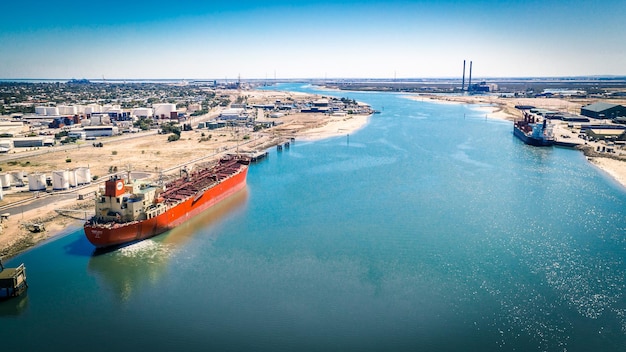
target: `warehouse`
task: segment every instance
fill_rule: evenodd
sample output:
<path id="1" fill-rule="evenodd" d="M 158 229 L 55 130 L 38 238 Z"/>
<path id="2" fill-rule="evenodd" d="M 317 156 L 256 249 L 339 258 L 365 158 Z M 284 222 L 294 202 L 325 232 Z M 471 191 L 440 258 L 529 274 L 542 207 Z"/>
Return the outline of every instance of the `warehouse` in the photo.
<path id="1" fill-rule="evenodd" d="M 83 129 L 85 133 L 86 137 L 92 137 L 109 136 L 118 135 L 119 131 L 118 127 L 114 126 L 85 126 Z"/>
<path id="2" fill-rule="evenodd" d="M 16 148 L 27 148 L 34 147 L 53 146 L 55 142 L 53 138 L 45 137 L 27 137 L 25 138 L 13 139 L 13 146 Z"/>
<path id="3" fill-rule="evenodd" d="M 593 118 L 600 119 L 613 119 L 619 117 L 626 116 L 626 107 L 620 105 L 601 102 L 597 102 L 583 107 L 581 109 L 581 115 Z"/>

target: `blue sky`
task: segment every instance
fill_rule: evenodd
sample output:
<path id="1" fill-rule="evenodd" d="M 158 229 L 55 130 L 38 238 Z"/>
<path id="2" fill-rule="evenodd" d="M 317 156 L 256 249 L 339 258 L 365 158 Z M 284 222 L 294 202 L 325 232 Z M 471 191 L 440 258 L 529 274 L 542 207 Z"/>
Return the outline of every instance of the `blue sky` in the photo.
<path id="1" fill-rule="evenodd" d="M 32 1 L 9 1 L 3 5 L 3 19 L 0 26 L 0 78 L 171 78 L 176 79 L 221 78 L 383 78 L 456 77 L 462 75 L 462 60 L 473 60 L 473 77 L 577 76 L 582 75 L 626 75 L 626 1 L 553 1 L 442 0 L 438 1 L 297 1 L 222 1 L 218 3 L 186 0 L 166 2 L 152 1 L 82 1 L 70 0 L 59 3 L 36 0 Z"/>

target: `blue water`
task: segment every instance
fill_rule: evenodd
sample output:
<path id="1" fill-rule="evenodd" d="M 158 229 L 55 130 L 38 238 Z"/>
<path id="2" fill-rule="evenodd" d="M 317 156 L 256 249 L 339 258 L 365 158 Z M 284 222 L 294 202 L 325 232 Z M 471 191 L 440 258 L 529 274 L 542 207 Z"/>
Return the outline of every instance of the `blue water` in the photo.
<path id="1" fill-rule="evenodd" d="M 406 99 L 402 94 L 335 92 L 321 93 L 365 101 L 379 111 L 366 127 L 352 134 L 314 142 L 297 141 L 283 152 L 272 150 L 268 159 L 250 168 L 247 190 L 165 235 L 96 257 L 79 229 L 7 262 L 27 264 L 30 288 L 25 298 L 0 303 L 0 334 L 6 350 L 77 350 L 368 351 L 626 351 L 626 301 L 624 297 L 626 245 L 626 191 L 586 161 L 578 151 L 556 148 L 532 148 L 513 138 L 511 123 L 484 118 L 484 113 L 464 105 L 444 105 Z M 281 89 L 313 92 L 313 87 L 284 84 Z"/>

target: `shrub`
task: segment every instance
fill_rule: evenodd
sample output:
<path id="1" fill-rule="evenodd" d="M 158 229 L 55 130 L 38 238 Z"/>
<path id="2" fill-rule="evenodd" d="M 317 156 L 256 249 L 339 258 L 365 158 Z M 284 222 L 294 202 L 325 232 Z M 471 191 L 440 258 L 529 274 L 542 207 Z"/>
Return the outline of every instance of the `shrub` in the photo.
<path id="1" fill-rule="evenodd" d="M 113 152 L 112 150 L 112 155 L 117 155 L 118 153 L 118 152 L 114 150 Z"/>
<path id="2" fill-rule="evenodd" d="M 71 162 L 71 158 L 66 158 L 65 162 L 66 160 L 66 163 L 70 163 Z"/>

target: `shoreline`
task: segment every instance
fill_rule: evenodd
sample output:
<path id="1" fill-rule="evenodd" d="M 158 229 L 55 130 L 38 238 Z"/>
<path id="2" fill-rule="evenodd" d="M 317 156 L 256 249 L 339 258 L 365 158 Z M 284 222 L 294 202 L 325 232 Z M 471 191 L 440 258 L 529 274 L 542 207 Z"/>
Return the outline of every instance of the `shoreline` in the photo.
<path id="1" fill-rule="evenodd" d="M 511 106 L 510 102 L 502 102 L 500 97 L 465 96 L 455 96 L 451 97 L 430 95 L 407 95 L 406 98 L 414 100 L 427 100 L 430 102 L 438 104 L 463 104 L 471 106 L 476 106 L 475 109 L 484 111 L 487 118 L 489 118 L 514 122 L 516 118 L 521 118 L 521 114 L 516 116 L 517 109 L 511 111 Z M 602 171 L 619 184 L 626 190 L 626 160 L 618 160 L 614 158 L 596 155 L 587 151 L 586 148 L 576 148 L 586 156 L 588 163 Z M 548 104 L 547 108 L 564 107 L 571 109 L 575 103 L 558 99 L 549 100 L 544 98 L 522 98 L 524 105 L 535 105 L 540 106 Z"/>
<path id="2" fill-rule="evenodd" d="M 73 209 L 71 208 L 91 210 L 93 199 L 81 201 L 72 199 L 53 203 L 53 205 L 40 207 L 17 214 L 13 214 L 11 218 L 2 222 L 2 228 L 7 229 L 12 228 L 15 232 L 13 241 L 6 241 L 0 242 L 0 256 L 9 259 L 14 257 L 50 240 L 69 234 L 81 227 L 85 220 L 70 215 L 57 212 L 54 208 Z M 309 115 L 301 116 L 294 115 L 285 119 L 284 124 L 263 132 L 256 140 L 256 145 L 266 151 L 278 144 L 281 140 L 290 136 L 302 141 L 315 141 L 347 135 L 366 127 L 373 115 L 331 115 L 322 117 Z M 463 96 L 447 97 L 416 95 L 405 95 L 407 99 L 427 101 L 438 104 L 465 104 L 482 113 L 488 118 L 510 121 L 514 121 L 517 116 L 511 111 L 507 104 L 502 102 L 496 97 L 489 97 L 488 101 L 485 97 Z M 603 172 L 626 189 L 626 162 L 596 155 L 589 155 L 581 150 L 586 156 L 589 163 Z M 253 91 L 257 94 L 269 98 L 286 95 L 301 96 L 306 94 L 275 91 Z M 38 233 L 30 233 L 22 226 L 26 223 L 42 223 L 45 227 L 45 231 Z M 3 232 L 0 236 L 0 240 L 8 235 Z M 92 185 L 93 191 L 98 186 Z"/>
<path id="3" fill-rule="evenodd" d="M 85 220 L 80 216 L 72 216 L 73 212 L 64 212 L 56 210 L 66 209 L 90 212 L 93 207 L 93 197 L 80 201 L 75 198 L 57 201 L 19 213 L 15 213 L 1 223 L 0 242 L 0 257 L 8 260 L 30 250 L 46 242 L 69 234 L 82 227 Z M 236 133 L 216 130 L 202 132 L 202 134 L 211 133 L 218 135 L 216 140 L 208 150 L 214 152 L 215 157 L 225 152 L 237 150 L 244 153 L 244 149 L 266 151 L 277 145 L 286 138 L 293 137 L 302 141 L 315 141 L 342 136 L 359 130 L 368 124 L 372 114 L 327 115 L 295 113 L 279 119 L 282 124 L 260 132 L 255 139 L 251 139 L 244 145 L 232 141 Z M 317 95 L 276 91 L 251 91 L 246 93 L 262 99 L 290 96 L 299 97 L 313 97 Z M 193 153 L 187 152 L 188 155 L 176 155 L 176 150 L 171 150 L 170 164 L 197 158 L 204 151 L 198 147 Z M 191 147 L 181 149 L 191 149 L 197 146 L 191 144 L 198 136 L 197 131 L 184 132 L 185 138 L 167 145 L 176 146 L 186 143 Z M 135 151 L 154 140 L 168 138 L 155 136 L 139 136 L 138 141 L 131 142 L 138 144 Z M 46 230 L 39 232 L 29 232 L 24 225 L 33 223 L 42 224 Z M 124 153 L 113 141 L 104 139 L 105 147 L 109 144 L 113 145 L 111 153 L 115 155 Z M 79 193 L 93 193 L 99 186 L 94 182 Z M 84 152 L 88 150 L 102 152 L 104 148 L 93 148 L 79 148 Z M 142 155 L 147 157 L 150 153 L 141 149 L 140 160 Z M 36 197 L 29 200 L 24 207 L 36 201 Z M 156 151 L 157 158 L 168 158 Z M 146 168 L 146 172 L 153 175 L 155 170 L 150 170 Z M 112 161 L 99 161 L 105 166 Z M 103 156 L 91 158 L 106 159 Z M 98 165 L 91 164 L 93 170 Z M 199 142 L 208 137 L 202 137 Z M 64 156 L 68 152 L 61 152 Z M 138 165 L 136 170 L 141 171 Z M 142 161 L 136 161 L 137 165 Z M 144 143 L 140 143 L 143 138 Z"/>

